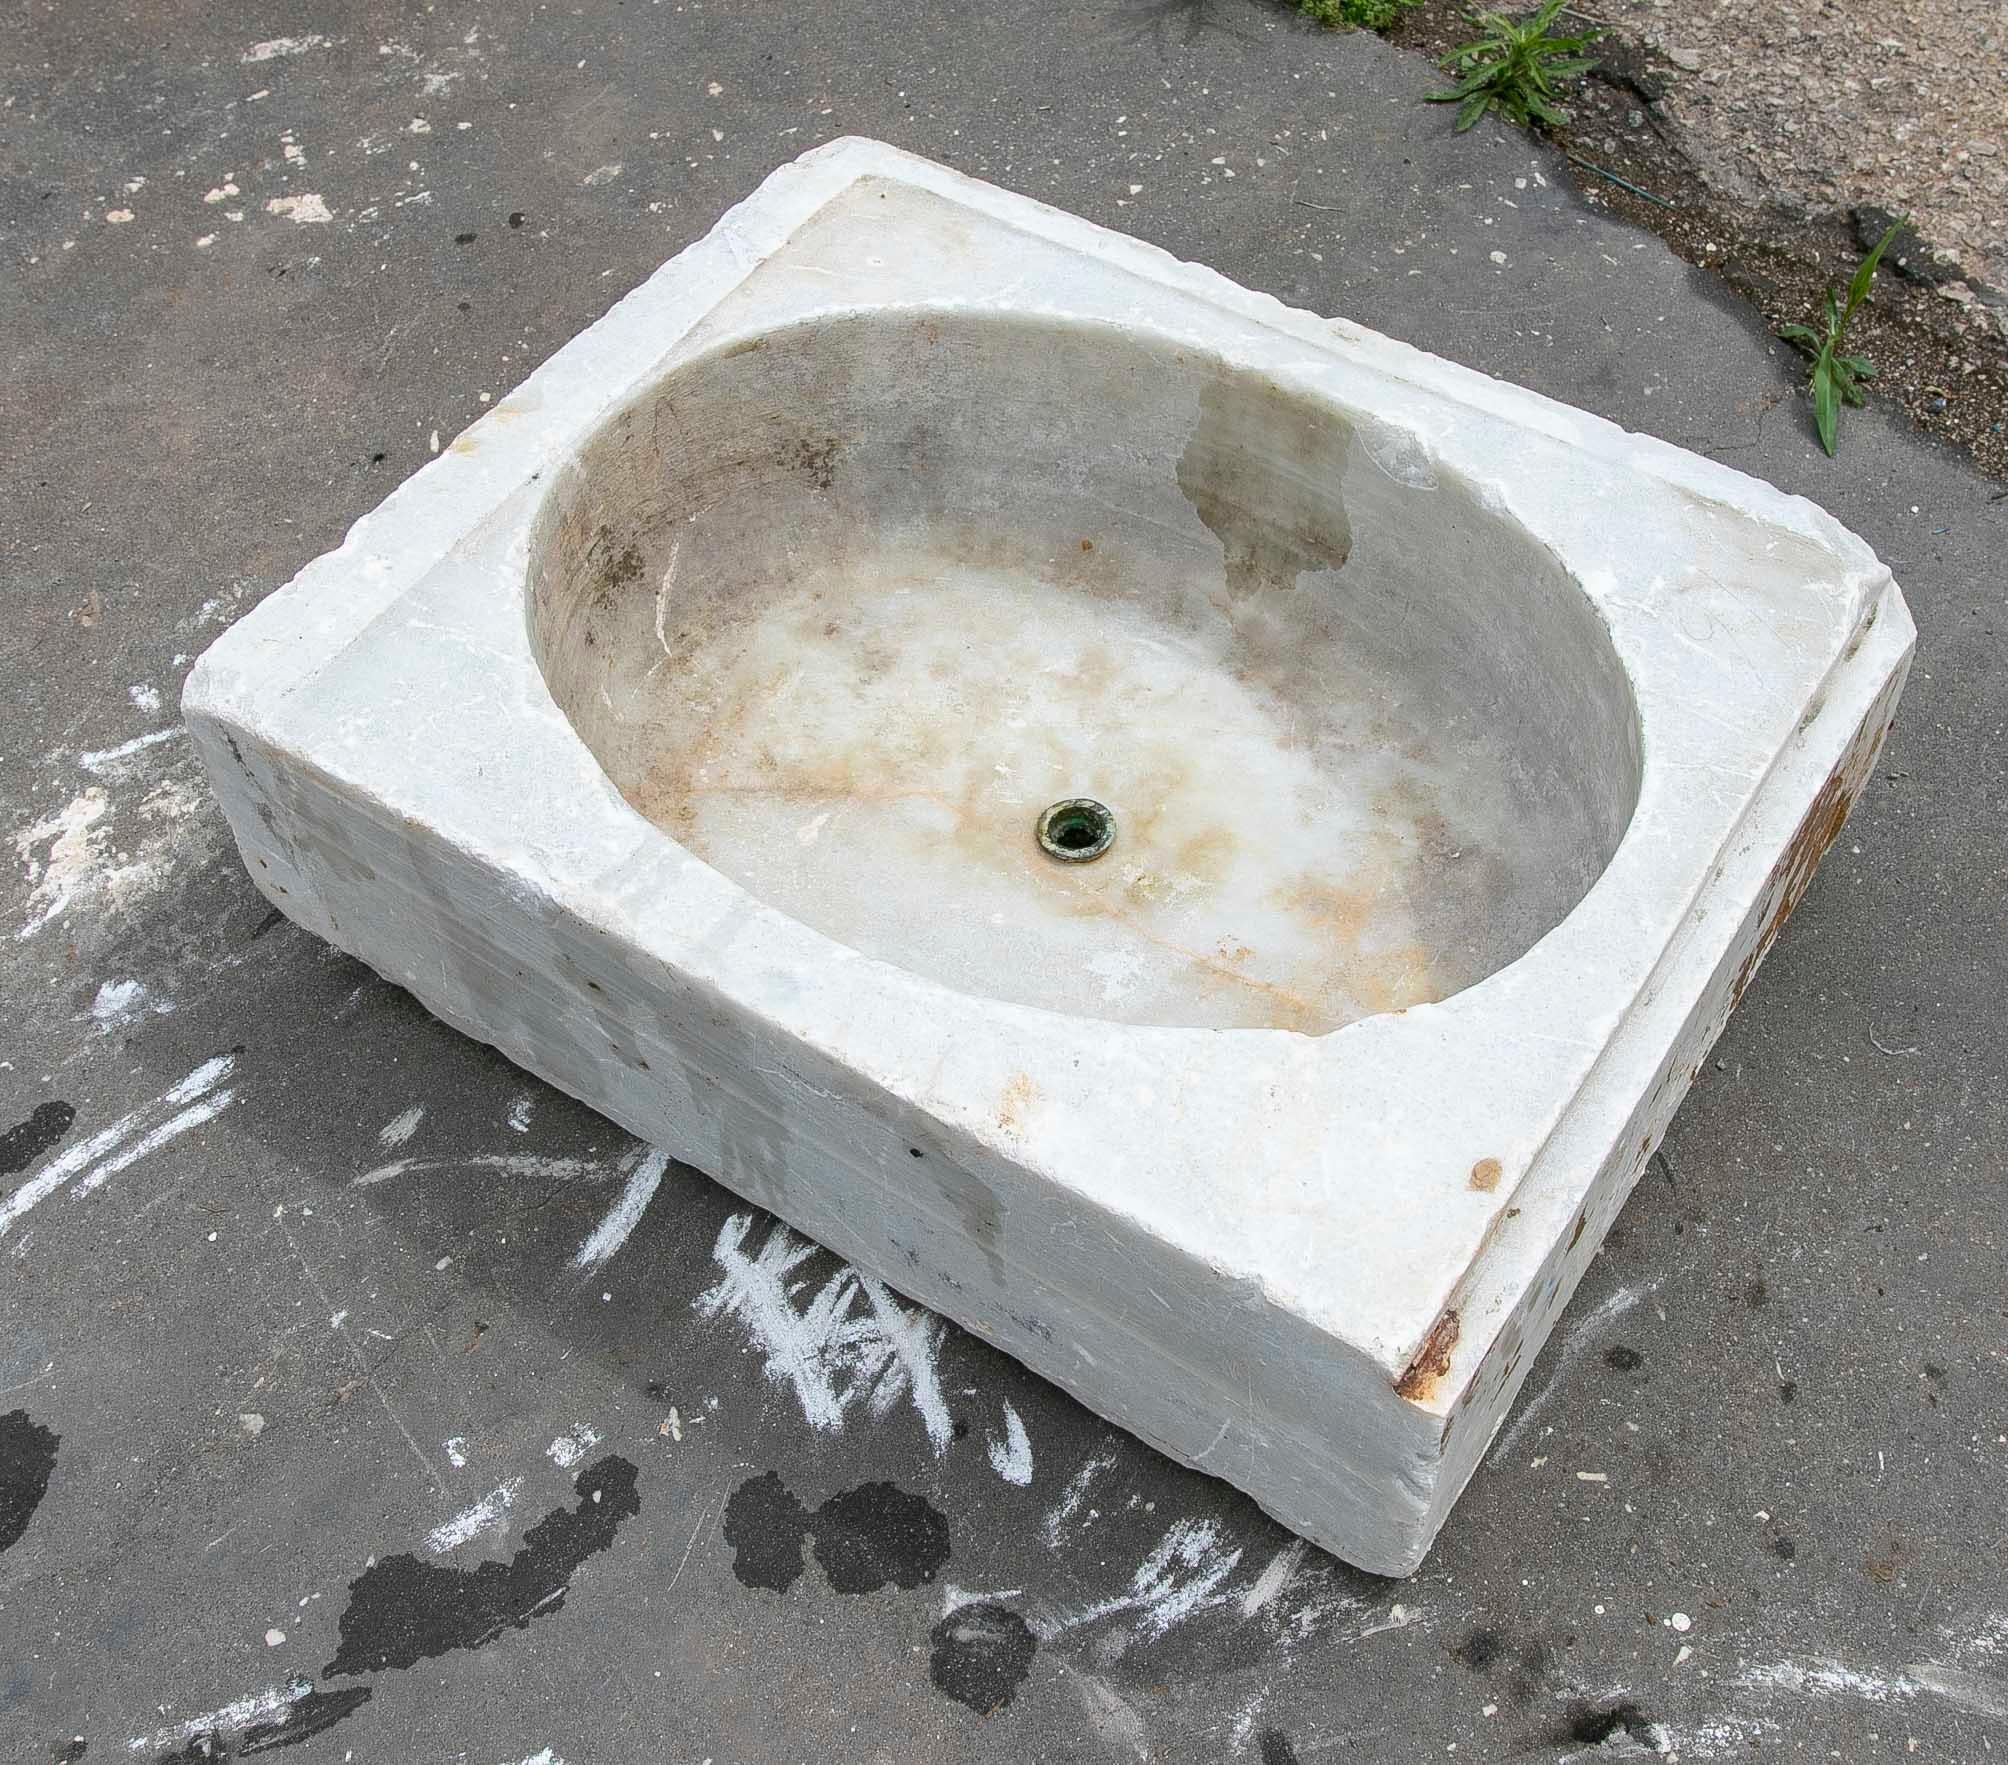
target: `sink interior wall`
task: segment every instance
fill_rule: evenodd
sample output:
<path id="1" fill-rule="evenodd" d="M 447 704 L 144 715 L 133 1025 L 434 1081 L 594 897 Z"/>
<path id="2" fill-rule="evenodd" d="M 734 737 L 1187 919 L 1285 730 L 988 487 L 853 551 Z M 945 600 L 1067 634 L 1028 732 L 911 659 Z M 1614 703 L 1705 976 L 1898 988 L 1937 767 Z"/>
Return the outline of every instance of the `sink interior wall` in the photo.
<path id="1" fill-rule="evenodd" d="M 1122 1021 L 1325 1031 L 1365 1014 L 1448 996 L 1519 955 L 1578 901 L 1613 853 L 1637 799 L 1641 760 L 1630 688 L 1595 609 L 1545 546 L 1465 484 L 1342 411 L 1201 351 L 1092 325 L 926 312 L 854 316 L 762 335 L 682 365 L 610 421 L 550 490 L 529 553 L 532 637 L 553 694 L 622 794 L 642 813 L 764 899 L 847 943 L 970 991 Z M 1032 824 L 1047 802 L 1082 794 L 1109 803 L 1121 827 L 1114 849 L 1091 865 L 1059 866 L 1038 851 Z"/>

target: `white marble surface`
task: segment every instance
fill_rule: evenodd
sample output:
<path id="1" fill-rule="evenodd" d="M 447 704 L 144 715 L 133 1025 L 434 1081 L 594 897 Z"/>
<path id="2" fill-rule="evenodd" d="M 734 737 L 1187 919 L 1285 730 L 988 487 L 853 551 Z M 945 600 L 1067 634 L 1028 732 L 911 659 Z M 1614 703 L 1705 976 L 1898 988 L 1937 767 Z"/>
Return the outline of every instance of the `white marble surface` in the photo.
<path id="1" fill-rule="evenodd" d="M 1297 313 L 1148 247 L 871 142 L 843 141 L 792 164 L 542 368 L 202 659 L 183 698 L 191 728 L 254 879 L 285 912 L 408 987 L 436 1012 L 1002 1346 L 1173 1455 L 1228 1478 L 1313 1540 L 1366 1567 L 1403 1573 L 1417 1564 L 1730 1005 L 1874 756 L 1907 665 L 1913 631 L 1889 572 L 1826 514 L 1732 471 L 1345 324 Z M 689 850 L 625 799 L 546 681 L 526 598 L 545 498 L 602 423 L 687 362 L 805 322 L 919 310 L 1083 327 L 1215 359 L 1337 413 L 1389 484 L 1416 497 L 1452 484 L 1549 551 L 1599 616 L 1637 712 L 1637 803 L 1602 874 L 1532 947 L 1441 1001 L 1356 1018 L 1329 1032 L 1110 1021 L 975 991 L 847 946 Z"/>

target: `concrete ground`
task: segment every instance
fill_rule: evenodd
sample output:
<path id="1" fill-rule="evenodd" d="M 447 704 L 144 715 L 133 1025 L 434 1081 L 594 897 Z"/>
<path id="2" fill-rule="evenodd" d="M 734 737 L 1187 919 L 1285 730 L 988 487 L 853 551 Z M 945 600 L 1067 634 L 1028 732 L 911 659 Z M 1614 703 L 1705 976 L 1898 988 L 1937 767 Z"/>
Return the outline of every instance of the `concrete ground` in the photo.
<path id="1" fill-rule="evenodd" d="M 1283 1761 L 1621 1757 L 1979 1760 L 2008 1748 L 2008 1193 L 2003 1183 L 2008 502 L 1874 411 L 1848 413 L 1836 463 L 1813 445 L 1790 362 L 1703 278 L 1581 204 L 1543 150 L 1492 124 L 1453 138 L 1425 67 L 1371 38 L 1322 35 L 1250 0 L 1054 8 L 707 5 L 96 7 L 37 0 L 0 21 L 4 556 L 0 1117 L 0 1758 L 185 1760 L 299 1747 L 301 1761 Z M 582 1255 L 634 1173 L 625 1137 L 268 913 L 237 866 L 174 724 L 189 659 L 538 362 L 796 151 L 849 132 L 877 135 L 1130 231 L 1308 308 L 1341 314 L 1757 472 L 1832 507 L 1897 567 L 1922 633 L 1890 750 L 1422 1572 L 1389 1584 L 1302 1549 L 1228 1487 L 1173 1467 L 968 1337 L 862 1293 L 842 1267 L 679 1168 L 617 1251 Z"/>

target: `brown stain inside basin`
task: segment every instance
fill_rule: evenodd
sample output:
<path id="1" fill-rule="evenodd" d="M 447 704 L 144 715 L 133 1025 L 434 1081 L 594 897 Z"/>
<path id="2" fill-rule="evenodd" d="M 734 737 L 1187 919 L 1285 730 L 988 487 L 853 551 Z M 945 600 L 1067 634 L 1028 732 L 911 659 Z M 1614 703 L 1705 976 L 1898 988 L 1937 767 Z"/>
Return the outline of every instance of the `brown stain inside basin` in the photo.
<path id="1" fill-rule="evenodd" d="M 857 948 L 974 992 L 1120 1021 L 1321 1031 L 1446 996 L 1514 957 L 1570 907 L 1608 859 L 1637 793 L 1636 718 L 1600 622 L 1544 549 L 1458 487 L 1408 488 L 1365 460 L 1353 423 L 1337 407 L 1194 351 L 1085 328 L 936 314 L 856 319 L 775 333 L 688 364 L 614 419 L 550 493 L 532 546 L 531 624 L 552 692 L 637 810 L 771 904 Z M 1116 843 L 1090 864 L 1062 865 L 1040 851 L 1032 828 L 1043 806 L 1091 795 L 1116 813 Z"/>

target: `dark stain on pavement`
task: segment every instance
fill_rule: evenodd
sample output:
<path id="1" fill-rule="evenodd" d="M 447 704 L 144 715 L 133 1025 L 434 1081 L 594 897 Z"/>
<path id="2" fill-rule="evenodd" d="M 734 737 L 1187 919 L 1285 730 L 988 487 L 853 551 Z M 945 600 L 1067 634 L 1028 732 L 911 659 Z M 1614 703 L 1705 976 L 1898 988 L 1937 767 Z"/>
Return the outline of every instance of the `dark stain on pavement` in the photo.
<path id="1" fill-rule="evenodd" d="M 866 1595 L 891 1584 L 908 1590 L 930 1581 L 950 1557 L 949 1529 L 945 1517 L 924 1499 L 885 1481 L 868 1483 L 829 1498 L 811 1519 L 817 1559 L 835 1592 Z"/>
<path id="2" fill-rule="evenodd" d="M 1656 1725 L 1640 1706 L 1628 1699 L 1610 1702 L 1580 1703 L 1571 1708 L 1562 1726 L 1551 1738 L 1551 1744 L 1562 1747 L 1583 1746 L 1601 1746 L 1620 1735 L 1642 1747 L 1658 1751 L 1658 1737 Z"/>
<path id="3" fill-rule="evenodd" d="M 486 1562 L 469 1571 L 429 1564 L 406 1552 L 385 1559 L 351 1582 L 349 1603 L 340 1620 L 340 1646 L 324 1672 L 330 1677 L 403 1667 L 459 1649 L 478 1649 L 506 1632 L 561 1609 L 571 1577 L 588 1558 L 610 1547 L 622 1523 L 640 1513 L 635 1465 L 611 1453 L 587 1468 L 576 1481 L 577 1507 L 556 1509 L 526 1531 L 520 1549 L 506 1562 Z"/>
<path id="4" fill-rule="evenodd" d="M 733 1572 L 743 1586 L 786 1592 L 803 1570 L 802 1546 L 807 1532 L 807 1512 L 773 1471 L 743 1482 L 727 1501 L 723 1518 L 723 1538 L 734 1550 Z"/>
<path id="5" fill-rule="evenodd" d="M 1481 1627 L 1474 1630 L 1451 1651 L 1454 1659 L 1474 1671 L 1483 1672 L 1494 1666 L 1506 1653 L 1509 1642 L 1505 1632 L 1495 1628 Z"/>
<path id="6" fill-rule="evenodd" d="M 1298 1757 L 1288 1738 L 1281 1731 L 1274 1729 L 1264 1729 L 1258 1737 L 1259 1754 L 1262 1765 L 1298 1765 Z"/>
<path id="7" fill-rule="evenodd" d="M 74 1122 L 76 1111 L 67 1101 L 53 1100 L 38 1105 L 28 1117 L 0 1133 L 0 1175 L 13 1175 L 25 1169 L 60 1140 Z"/>
<path id="8" fill-rule="evenodd" d="M 944 1695 L 985 1717 L 1009 1704 L 1026 1676 L 1037 1647 L 1036 1639 L 1020 1613 L 1000 1604 L 986 1601 L 962 1606 L 946 1615 L 931 1631 L 930 1677 Z"/>
<path id="9" fill-rule="evenodd" d="M 34 1422 L 25 1409 L 17 1409 L 0 1417 L 0 1552 L 4 1552 L 20 1540 L 47 1491 L 55 1464 L 60 1437 L 52 1430 Z"/>
<path id="10" fill-rule="evenodd" d="M 727 1502 L 723 1518 L 723 1536 L 734 1549 L 734 1574 L 744 1586 L 784 1593 L 802 1573 L 802 1543 L 813 1537 L 816 1558 L 834 1592 L 850 1595 L 870 1594 L 890 1585 L 909 1590 L 932 1580 L 951 1557 L 947 1519 L 923 1498 L 886 1481 L 870 1482 L 833 1496 L 809 1513 L 775 1473 L 769 1472 L 743 1482 Z"/>

